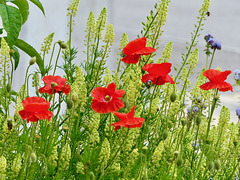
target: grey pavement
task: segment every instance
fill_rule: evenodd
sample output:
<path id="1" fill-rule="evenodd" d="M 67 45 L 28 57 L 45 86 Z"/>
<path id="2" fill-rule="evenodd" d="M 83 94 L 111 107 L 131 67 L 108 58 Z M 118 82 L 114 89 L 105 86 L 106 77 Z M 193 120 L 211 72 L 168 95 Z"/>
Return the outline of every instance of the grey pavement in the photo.
<path id="1" fill-rule="evenodd" d="M 80 0 L 79 11 L 76 20 L 76 25 L 74 26 L 73 43 L 81 51 L 83 48 L 84 31 L 87 17 L 91 9 L 97 16 L 103 7 L 107 7 L 108 11 L 108 22 L 113 24 L 116 36 L 113 51 L 110 57 L 110 62 L 115 62 L 120 38 L 125 31 L 131 40 L 135 39 L 142 29 L 142 22 L 146 22 L 146 17 L 157 1 L 155 0 Z M 220 67 L 224 70 L 234 70 L 240 67 L 240 20 L 240 0 L 234 0 L 228 1 L 226 0 L 211 1 L 210 11 L 210 15 L 205 22 L 204 30 L 201 33 L 198 46 L 199 50 L 199 64 L 196 71 L 199 71 L 205 64 L 205 56 L 203 51 L 205 46 L 204 35 L 210 33 L 218 40 L 222 43 L 222 50 L 216 53 L 213 68 Z M 173 41 L 173 53 L 171 61 L 173 65 L 180 64 L 181 60 L 181 53 L 186 53 L 185 43 L 190 41 L 191 33 L 197 20 L 198 11 L 202 5 L 202 0 L 173 0 L 169 7 L 168 20 L 163 29 L 165 31 L 162 36 L 160 45 L 159 54 L 162 50 L 168 41 Z M 66 14 L 66 8 L 70 1 L 62 0 L 53 0 L 49 1 L 42 1 L 44 7 L 46 12 L 46 17 L 43 17 L 41 13 L 37 8 L 33 7 L 29 17 L 29 21 L 24 25 L 21 37 L 38 49 L 40 49 L 40 42 L 50 33 L 55 32 L 55 42 L 59 39 L 67 39 L 67 32 L 66 25 L 68 21 Z M 232 121 L 238 121 L 235 113 L 235 109 L 240 106 L 238 97 L 240 97 L 240 88 L 234 86 L 234 93 L 221 93 L 221 100 L 224 105 L 228 106 L 231 111 Z M 233 73 L 228 78 L 228 82 L 234 84 Z M 20 62 L 20 68 L 26 68 L 24 62 Z M 113 69 L 115 63 L 109 63 L 108 65 Z M 191 80 L 194 84 L 195 76 Z M 85 58 L 79 57 L 79 61 Z M 18 81 L 21 76 L 15 79 Z M 217 117 L 218 113 L 214 115 Z"/>

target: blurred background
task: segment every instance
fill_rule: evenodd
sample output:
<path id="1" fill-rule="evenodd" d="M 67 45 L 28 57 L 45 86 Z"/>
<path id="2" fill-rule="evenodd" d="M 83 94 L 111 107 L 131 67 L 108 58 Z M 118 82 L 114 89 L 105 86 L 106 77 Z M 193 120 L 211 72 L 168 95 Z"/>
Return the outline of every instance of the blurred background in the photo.
<path id="1" fill-rule="evenodd" d="M 73 30 L 73 45 L 78 48 L 79 52 L 76 63 L 80 62 L 86 57 L 82 57 L 81 53 L 84 49 L 83 43 L 84 37 L 84 32 L 88 15 L 92 10 L 97 18 L 103 7 L 106 7 L 108 12 L 108 23 L 114 24 L 115 34 L 115 41 L 112 53 L 108 61 L 109 68 L 114 70 L 120 38 L 124 32 L 129 36 L 129 40 L 136 39 L 142 28 L 141 22 L 146 22 L 146 17 L 150 12 L 157 0 L 80 0 L 78 13 L 75 19 L 76 23 Z M 224 0 L 211 1 L 210 11 L 210 15 L 205 22 L 204 29 L 198 39 L 199 43 L 197 46 L 199 49 L 199 63 L 196 71 L 201 70 L 205 65 L 205 55 L 203 51 L 205 46 L 204 35 L 209 33 L 213 35 L 215 39 L 222 43 L 222 50 L 216 52 L 212 68 L 220 67 L 224 70 L 232 70 L 233 72 L 228 78 L 228 82 L 234 84 L 234 70 L 240 67 L 240 25 L 239 21 L 240 17 L 240 0 L 234 0 L 228 1 Z M 70 0 L 55 0 L 47 1 L 41 0 L 44 8 L 46 16 L 35 6 L 31 5 L 29 19 L 22 28 L 20 38 L 25 40 L 40 52 L 41 44 L 46 36 L 55 31 L 54 41 L 62 40 L 66 41 L 68 38 L 67 34 L 68 30 L 67 25 L 69 20 L 67 16 L 67 10 Z M 173 52 L 171 62 L 174 66 L 181 63 L 181 53 L 186 53 L 185 44 L 190 41 L 191 33 L 194 29 L 194 25 L 197 21 L 198 11 L 201 8 L 202 0 L 179 0 L 170 2 L 167 22 L 163 28 L 164 32 L 161 38 L 159 53 L 161 54 L 162 50 L 169 41 L 173 41 Z M 240 94 L 240 88 L 234 86 L 234 93 L 229 92 L 221 93 L 221 98 L 222 104 L 228 106 L 231 112 L 232 121 L 237 121 L 235 109 L 240 106 L 239 100 Z M 23 54 L 18 71 L 14 78 L 16 82 L 23 82 L 24 74 L 26 67 L 30 58 Z M 193 76 L 191 80 L 192 82 L 196 81 L 196 76 Z M 215 116 L 218 116 L 219 108 Z"/>

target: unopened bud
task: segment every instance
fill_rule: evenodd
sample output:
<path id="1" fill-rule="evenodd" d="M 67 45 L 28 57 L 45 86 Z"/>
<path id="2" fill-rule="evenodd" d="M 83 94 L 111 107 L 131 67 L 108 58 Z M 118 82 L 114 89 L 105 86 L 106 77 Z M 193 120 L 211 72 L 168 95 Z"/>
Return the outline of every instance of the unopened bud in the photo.
<path id="1" fill-rule="evenodd" d="M 210 144 L 211 143 L 211 139 L 207 138 L 208 139 L 205 139 L 206 144 Z"/>
<path id="2" fill-rule="evenodd" d="M 73 101 L 70 99 L 68 99 L 66 103 L 67 103 L 67 108 L 70 109 L 73 107 Z"/>
<path id="3" fill-rule="evenodd" d="M 30 159 L 32 163 L 36 162 L 37 158 L 36 154 L 33 152 L 32 152 L 30 156 Z"/>
<path id="4" fill-rule="evenodd" d="M 33 65 L 36 61 L 36 57 L 34 57 L 36 56 L 32 57 L 30 61 L 29 60 L 29 65 Z"/>
<path id="5" fill-rule="evenodd" d="M 199 125 L 200 125 L 200 124 L 202 120 L 202 116 L 200 115 L 199 114 L 196 118 L 196 124 Z"/>
<path id="6" fill-rule="evenodd" d="M 66 45 L 63 41 L 61 45 L 60 45 L 62 49 L 66 49 L 67 47 L 67 43 Z"/>
<path id="7" fill-rule="evenodd" d="M 221 168 L 221 163 L 219 159 L 218 159 L 214 161 L 214 167 L 217 171 L 218 170 Z"/>
<path id="8" fill-rule="evenodd" d="M 11 90 L 11 83 L 8 83 L 6 87 L 7 92 L 9 93 Z"/>
<path id="9" fill-rule="evenodd" d="M 10 49 L 9 53 L 11 57 L 12 56 L 13 56 L 15 52 L 13 49 Z"/>
<path id="10" fill-rule="evenodd" d="M 163 140 L 166 140 L 169 134 L 167 130 L 166 129 L 163 133 Z"/>
<path id="11" fill-rule="evenodd" d="M 175 157 L 179 157 L 177 156 L 181 153 L 179 151 L 175 151 L 174 154 Z"/>
<path id="12" fill-rule="evenodd" d="M 146 154 L 147 154 L 147 151 L 148 149 L 145 145 L 142 149 L 143 153 Z"/>
<path id="13" fill-rule="evenodd" d="M 181 123 L 183 127 L 184 126 L 186 125 L 186 120 L 185 119 L 181 119 Z"/>
<path id="14" fill-rule="evenodd" d="M 8 118 L 7 121 L 8 130 L 11 131 L 13 126 L 12 119 L 10 118 Z"/>
<path id="15" fill-rule="evenodd" d="M 239 140 L 235 139 L 233 141 L 234 146 L 236 147 L 238 145 L 238 141 Z"/>
<path id="16" fill-rule="evenodd" d="M 182 165 L 183 163 L 183 159 L 180 157 L 178 157 L 176 161 L 176 163 L 178 167 Z"/>
<path id="17" fill-rule="evenodd" d="M 48 168 L 44 167 L 41 172 L 41 177 L 43 177 L 47 176 L 47 169 Z"/>
<path id="18" fill-rule="evenodd" d="M 170 96 L 170 98 L 171 102 L 175 102 L 175 101 L 177 97 L 176 93 L 174 91 Z"/>
<path id="19" fill-rule="evenodd" d="M 59 40 L 57 43 L 61 46 L 63 42 L 62 40 Z"/>
<path id="20" fill-rule="evenodd" d="M 78 98 L 78 97 L 77 93 L 73 93 L 71 96 L 71 98 L 73 102 L 77 102 Z"/>
<path id="21" fill-rule="evenodd" d="M 213 161 L 209 161 L 207 165 L 209 172 L 214 166 L 214 162 Z"/>

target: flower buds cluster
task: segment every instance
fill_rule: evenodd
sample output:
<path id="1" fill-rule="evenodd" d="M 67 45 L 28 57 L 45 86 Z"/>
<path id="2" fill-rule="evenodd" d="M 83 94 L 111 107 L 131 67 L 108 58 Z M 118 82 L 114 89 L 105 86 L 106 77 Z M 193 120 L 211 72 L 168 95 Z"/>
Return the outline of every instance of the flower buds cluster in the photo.
<path id="1" fill-rule="evenodd" d="M 213 36 L 211 34 L 207 34 L 204 38 L 208 44 L 209 44 L 212 49 L 216 49 L 221 50 L 221 43 L 220 42 L 215 40 Z"/>

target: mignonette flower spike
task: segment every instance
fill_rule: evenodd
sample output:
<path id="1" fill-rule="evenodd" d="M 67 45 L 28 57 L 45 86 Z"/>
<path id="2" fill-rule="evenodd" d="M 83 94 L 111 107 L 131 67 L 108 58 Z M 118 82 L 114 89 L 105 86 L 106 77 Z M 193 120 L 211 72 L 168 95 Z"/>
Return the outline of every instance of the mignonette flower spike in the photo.
<path id="1" fill-rule="evenodd" d="M 130 128 L 140 128 L 145 120 L 146 119 L 142 118 L 134 117 L 134 111 L 136 106 L 133 106 L 131 110 L 128 114 L 115 112 L 113 114 L 117 116 L 117 117 L 121 120 L 115 123 L 113 123 L 110 125 L 115 127 L 114 131 L 118 130 L 120 127 L 121 125 L 121 127 Z"/>
<path id="2" fill-rule="evenodd" d="M 44 98 L 40 97 L 27 97 L 27 98 L 22 101 L 22 102 L 24 109 L 24 110 L 19 111 L 19 113 L 23 120 L 26 119 L 28 124 L 30 120 L 32 122 L 36 122 L 40 119 L 48 119 L 49 122 L 50 120 L 53 115 L 54 114 L 50 111 L 48 111 L 48 110 L 50 106 L 50 102 L 46 101 Z"/>
<path id="3" fill-rule="evenodd" d="M 149 55 L 157 50 L 151 47 L 146 47 L 147 39 L 146 37 L 142 37 L 129 42 L 126 46 L 127 47 L 123 48 L 123 52 L 125 56 L 121 61 L 122 61 L 129 64 L 135 64 L 139 61 L 140 55 Z"/>
<path id="4" fill-rule="evenodd" d="M 116 90 L 116 86 L 115 83 L 110 83 L 107 88 L 101 87 L 97 87 L 94 89 L 93 89 L 91 93 L 93 98 L 91 106 L 92 109 L 98 113 L 102 113 L 103 114 L 112 112 L 117 111 L 123 107 L 124 107 L 124 105 L 123 101 L 118 98 L 121 98 L 125 93 L 126 92 L 122 89 L 120 90 Z"/>
<path id="5" fill-rule="evenodd" d="M 49 75 L 48 76 L 44 76 L 43 79 L 44 83 L 46 84 L 45 86 L 40 88 L 39 91 L 41 93 L 47 93 L 51 95 L 51 94 L 60 93 L 62 92 L 66 94 L 67 95 L 70 91 L 70 87 L 67 83 L 66 85 L 67 79 L 63 78 L 59 76 L 55 76 Z"/>
<path id="6" fill-rule="evenodd" d="M 222 72 L 218 70 L 210 69 L 203 72 L 203 76 L 207 77 L 209 80 L 209 82 L 205 82 L 207 83 L 201 85 L 200 88 L 204 90 L 216 89 L 217 88 L 218 90 L 223 92 L 231 90 L 232 92 L 233 90 L 232 85 L 224 81 L 228 78 L 226 77 L 232 72 L 229 70 Z"/>
<path id="7" fill-rule="evenodd" d="M 156 85 L 162 85 L 166 83 L 168 83 L 175 84 L 175 83 L 171 76 L 168 75 L 168 74 L 171 70 L 171 63 L 163 63 L 159 64 L 155 63 L 157 64 L 149 64 L 145 65 L 142 69 L 147 71 L 149 73 L 142 76 L 142 82 L 145 83 L 151 80 L 152 83 Z"/>

